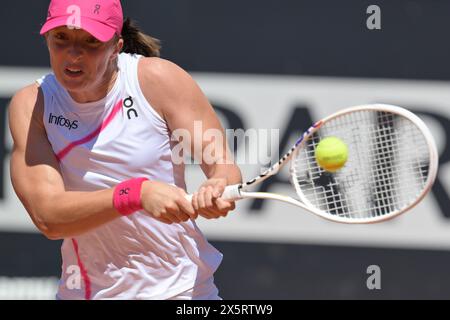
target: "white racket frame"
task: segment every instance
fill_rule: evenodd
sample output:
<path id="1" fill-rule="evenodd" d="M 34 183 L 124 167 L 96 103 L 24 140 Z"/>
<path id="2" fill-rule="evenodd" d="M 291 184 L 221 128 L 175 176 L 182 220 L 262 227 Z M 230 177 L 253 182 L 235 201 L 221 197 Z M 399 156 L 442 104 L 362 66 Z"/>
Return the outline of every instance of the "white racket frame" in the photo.
<path id="1" fill-rule="evenodd" d="M 365 104 L 344 109 L 325 118 L 317 122 L 307 130 L 288 152 L 274 165 L 258 176 L 253 179 L 241 184 L 230 185 L 225 188 L 221 198 L 231 200 L 237 200 L 250 198 L 267 199 L 277 200 L 291 204 L 313 213 L 325 219 L 337 222 L 349 224 L 361 224 L 374 223 L 389 220 L 411 209 L 421 201 L 431 189 L 437 175 L 439 158 L 437 148 L 433 137 L 430 131 L 424 122 L 417 116 L 413 113 L 401 107 L 385 104 Z M 266 192 L 253 192 L 245 191 L 250 187 L 259 184 L 276 173 L 300 151 L 311 136 L 325 123 L 335 118 L 349 113 L 368 110 L 373 111 L 388 112 L 402 116 L 414 123 L 423 134 L 426 140 L 430 157 L 430 165 L 427 180 L 421 194 L 417 197 L 415 201 L 401 209 L 382 216 L 367 218 L 348 218 L 330 214 L 318 209 L 309 202 L 303 194 L 297 179 L 292 179 L 293 163 L 291 161 L 291 182 L 294 186 L 301 201 L 288 196 Z M 186 199 L 191 200 L 193 195 L 188 195 Z"/>

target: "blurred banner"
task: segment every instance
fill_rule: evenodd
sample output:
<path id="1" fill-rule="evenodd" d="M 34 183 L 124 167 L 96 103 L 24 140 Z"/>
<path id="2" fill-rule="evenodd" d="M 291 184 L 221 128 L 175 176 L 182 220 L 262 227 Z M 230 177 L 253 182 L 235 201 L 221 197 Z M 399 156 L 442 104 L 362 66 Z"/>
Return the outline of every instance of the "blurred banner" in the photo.
<path id="1" fill-rule="evenodd" d="M 253 200 L 241 201 L 237 212 L 227 219 L 211 223 L 202 223 L 209 234 L 215 237 L 231 239 L 309 243 L 442 249 L 450 249 L 450 199 L 448 194 L 449 168 L 447 163 L 450 150 L 447 142 L 450 135 L 450 112 L 448 84 L 443 82 L 379 80 L 306 77 L 228 75 L 199 75 L 195 76 L 212 102 L 223 116 L 224 122 L 227 127 L 235 128 L 242 125 L 245 130 L 249 128 L 275 128 L 280 130 L 280 139 L 279 146 L 282 153 L 286 152 L 300 135 L 305 130 L 315 121 L 343 108 L 368 103 L 386 103 L 405 107 L 417 114 L 428 124 L 437 142 L 441 157 L 439 175 L 431 194 L 413 210 L 398 218 L 381 224 L 371 225 L 345 225 L 329 222 L 285 204 L 272 201 Z M 289 185 L 287 170 L 283 177 L 276 176 L 266 181 L 259 191 L 277 192 L 281 193 L 292 192 Z M 259 165 L 240 167 L 248 180 L 259 174 Z M 279 158 L 276 154 L 272 162 Z"/>
<path id="2" fill-rule="evenodd" d="M 419 115 L 430 127 L 435 137 L 441 154 L 440 171 L 432 192 L 413 210 L 394 220 L 374 225 L 346 225 L 329 222 L 294 207 L 274 201 L 260 200 L 239 201 L 237 210 L 226 219 L 215 221 L 198 220 L 200 225 L 210 238 L 221 240 L 234 240 L 324 244 L 442 249 L 450 249 L 450 199 L 448 194 L 449 168 L 447 164 L 450 151 L 447 142 L 450 135 L 450 93 L 447 89 L 448 84 L 441 82 L 419 81 L 370 80 L 314 77 L 232 75 L 195 73 L 194 76 L 216 109 L 225 128 L 247 130 L 252 128 L 279 131 L 278 149 L 283 153 L 294 143 L 295 139 L 315 121 L 343 108 L 374 102 L 394 104 L 407 108 Z M 35 229 L 13 191 L 9 177 L 8 167 L 11 144 L 8 127 L 3 125 L 2 177 L 0 211 L 0 231 L 30 231 Z M 30 70 L 29 74 L 20 70 L 2 69 L 0 83 L 3 108 L 1 123 L 6 123 L 6 104 L 14 90 L 34 80 L 40 72 L 45 74 L 46 70 Z M 248 153 L 262 152 L 245 143 L 235 145 L 237 159 L 246 180 L 260 173 L 261 163 L 249 163 Z M 284 193 L 292 193 L 286 172 L 268 180 L 257 190 Z M 204 178 L 199 168 L 189 164 L 186 176 L 189 191 L 194 191 Z M 271 160 L 277 162 L 279 154 L 274 154 Z M 256 141 L 260 148 L 262 141 Z"/>

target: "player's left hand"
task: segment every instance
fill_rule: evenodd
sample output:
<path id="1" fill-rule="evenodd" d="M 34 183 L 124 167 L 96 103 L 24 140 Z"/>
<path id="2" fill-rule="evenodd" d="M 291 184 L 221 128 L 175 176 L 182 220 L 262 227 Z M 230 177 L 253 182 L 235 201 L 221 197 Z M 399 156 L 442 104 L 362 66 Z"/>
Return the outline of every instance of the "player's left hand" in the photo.
<path id="1" fill-rule="evenodd" d="M 228 212 L 235 209 L 235 201 L 224 200 L 220 198 L 227 184 L 227 180 L 223 178 L 213 178 L 208 180 L 200 186 L 199 190 L 193 194 L 192 203 L 194 208 L 198 214 L 208 219 L 213 219 L 227 216 Z"/>

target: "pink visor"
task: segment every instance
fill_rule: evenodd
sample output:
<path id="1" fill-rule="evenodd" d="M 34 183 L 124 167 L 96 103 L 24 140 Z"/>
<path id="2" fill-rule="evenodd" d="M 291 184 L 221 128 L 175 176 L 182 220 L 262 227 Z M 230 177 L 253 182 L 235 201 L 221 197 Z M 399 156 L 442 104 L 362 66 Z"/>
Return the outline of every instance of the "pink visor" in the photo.
<path id="1" fill-rule="evenodd" d="M 52 0 L 49 6 L 47 19 L 40 32 L 41 36 L 52 29 L 63 26 L 73 29 L 82 29 L 88 32 L 100 41 L 105 42 L 110 41 L 115 34 L 120 36 L 123 24 L 123 15 L 120 0 Z"/>

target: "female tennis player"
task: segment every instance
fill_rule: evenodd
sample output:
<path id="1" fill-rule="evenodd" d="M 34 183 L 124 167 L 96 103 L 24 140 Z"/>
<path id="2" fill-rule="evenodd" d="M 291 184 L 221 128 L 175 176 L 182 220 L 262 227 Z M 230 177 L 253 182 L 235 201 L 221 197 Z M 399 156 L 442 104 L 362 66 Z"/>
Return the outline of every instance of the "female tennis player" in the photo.
<path id="1" fill-rule="evenodd" d="M 214 161 L 192 152 L 192 157 L 199 157 L 207 179 L 195 194 L 192 203 L 185 199 L 184 165 L 173 162 L 173 150 L 177 143 L 170 137 L 176 129 L 186 130 L 194 136 L 194 121 L 201 121 L 203 130 L 214 129 L 223 130 L 210 104 L 193 79 L 177 65 L 159 58 L 159 42 L 141 32 L 127 19 L 124 23 L 120 0 L 54 0 L 50 3 L 47 19 L 41 30 L 48 47 L 52 73 L 16 93 L 9 108 L 10 127 L 14 143 L 11 165 L 12 182 L 16 192 L 38 229 L 50 239 L 64 239 L 62 247 L 62 274 L 57 294 L 57 299 L 220 299 L 213 275 L 222 260 L 222 254 L 209 244 L 194 222 L 198 215 L 211 219 L 226 216 L 235 203 L 219 199 L 225 185 L 241 182 L 240 170 L 230 159 L 226 142 L 213 144 Z M 191 139 L 190 150 L 203 150 L 211 141 Z"/>

